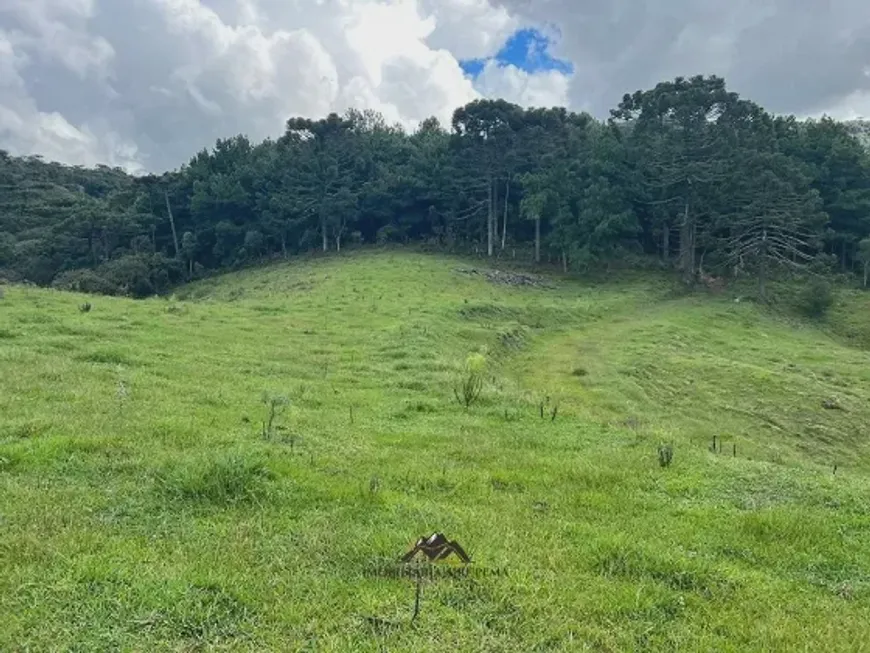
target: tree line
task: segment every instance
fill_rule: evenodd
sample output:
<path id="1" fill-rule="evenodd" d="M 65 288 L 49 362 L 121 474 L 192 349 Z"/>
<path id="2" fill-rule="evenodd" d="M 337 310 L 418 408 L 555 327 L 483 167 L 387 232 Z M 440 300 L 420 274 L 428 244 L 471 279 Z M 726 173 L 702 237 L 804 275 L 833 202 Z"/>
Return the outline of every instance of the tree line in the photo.
<path id="1" fill-rule="evenodd" d="M 502 100 L 478 100 L 456 110 L 448 127 L 431 118 L 410 134 L 371 111 L 352 111 L 319 119 L 291 118 L 281 137 L 254 144 L 244 135 L 222 140 L 174 172 L 137 177 L 103 166 L 85 169 L 0 152 L 0 278 L 97 293 L 146 296 L 205 273 L 310 250 L 339 251 L 348 244 L 421 242 L 442 249 L 557 264 L 567 271 L 658 262 L 677 269 L 687 283 L 714 277 L 754 276 L 764 297 L 768 279 L 784 270 L 804 269 L 853 271 L 867 283 L 870 258 L 870 158 L 852 126 L 829 119 L 801 121 L 791 116 L 778 116 L 728 90 L 722 78 L 697 76 L 660 83 L 655 88 L 626 95 L 605 121 L 557 107 L 525 109 Z"/>

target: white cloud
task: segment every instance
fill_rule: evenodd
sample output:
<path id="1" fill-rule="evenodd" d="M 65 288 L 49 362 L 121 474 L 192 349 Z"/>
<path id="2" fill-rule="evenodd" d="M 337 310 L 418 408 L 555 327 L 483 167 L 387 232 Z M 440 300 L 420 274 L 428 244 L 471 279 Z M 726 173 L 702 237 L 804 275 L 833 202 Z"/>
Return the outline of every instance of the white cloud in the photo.
<path id="1" fill-rule="evenodd" d="M 556 106 L 567 106 L 571 75 L 555 70 L 544 71 L 531 74 L 512 65 L 500 65 L 494 61 L 489 61 L 476 80 L 476 86 L 483 95 L 491 97 L 499 97 L 523 106 L 547 107 Z"/>
<path id="2" fill-rule="evenodd" d="M 557 73 L 529 74 L 512 67 L 489 67 L 475 84 L 463 74 L 459 59 L 492 56 L 518 24 L 516 17 L 490 0 L 1 0 L 0 15 L 0 147 L 22 154 L 33 153 L 75 164 L 103 163 L 155 170 L 179 166 L 200 149 L 211 146 L 217 138 L 243 133 L 254 139 L 280 135 L 287 118 L 298 115 L 316 117 L 353 107 L 380 111 L 389 120 L 412 128 L 432 114 L 448 125 L 454 109 L 486 93 L 526 104 L 565 103 L 566 77 Z"/>
<path id="3" fill-rule="evenodd" d="M 17 53 L 8 34 L 0 30 L 0 118 L 0 146 L 21 154 L 39 153 L 49 159 L 66 161 L 88 165 L 104 164 L 122 166 L 134 170 L 139 169 L 136 146 L 103 124 L 73 126 L 63 115 L 56 111 L 43 112 L 39 110 L 32 98 L 27 93 L 25 81 L 20 71 L 30 63 L 25 55 Z"/>
<path id="4" fill-rule="evenodd" d="M 811 117 L 819 117 L 826 115 L 838 120 L 870 120 L 870 91 L 856 91 L 848 95 L 844 98 L 821 111 L 813 113 Z"/>
<path id="5" fill-rule="evenodd" d="M 17 19 L 19 27 L 8 32 L 8 38 L 20 49 L 31 52 L 37 57 L 65 67 L 82 79 L 90 75 L 101 77 L 107 76 L 115 51 L 105 38 L 88 34 L 85 28 L 87 22 L 93 15 L 95 8 L 94 0 L 5 0 L 9 5 L 0 12 L 0 18 L 5 12 Z"/>
<path id="6" fill-rule="evenodd" d="M 491 0 L 521 17 L 522 22 L 540 25 L 554 24 L 562 35 L 552 50 L 554 56 L 571 61 L 576 69 L 568 92 L 572 107 L 605 117 L 625 93 L 652 87 L 660 81 L 699 74 L 723 76 L 733 90 L 775 112 L 814 113 L 826 107 L 857 98 L 853 93 L 870 91 L 870 79 L 861 73 L 870 63 L 870 4 L 863 0 L 827 0 L 823 3 L 795 0 L 608 0 Z"/>
<path id="7" fill-rule="evenodd" d="M 432 47 L 447 50 L 459 59 L 476 59 L 492 56 L 500 49 L 509 35 L 519 27 L 519 20 L 502 7 L 494 7 L 489 0 L 423 0 L 422 9 L 435 18 L 435 28 L 427 41 Z"/>
<path id="8" fill-rule="evenodd" d="M 388 119 L 411 127 L 432 114 L 447 124 L 454 108 L 480 95 L 499 96 L 524 105 L 563 105 L 605 116 L 624 94 L 680 74 L 723 74 L 735 90 L 775 110 L 814 115 L 823 109 L 835 116 L 869 114 L 870 78 L 863 72 L 870 63 L 870 7 L 864 0 L 838 0 L 798 9 L 796 0 L 674 0 L 668 3 L 641 0 L 459 0 L 0 0 L 0 147 L 20 154 L 35 153 L 73 163 L 104 163 L 157 170 L 177 166 L 218 138 L 246 132 L 253 139 L 279 135 L 288 116 L 316 116 L 353 107 L 379 110 Z M 575 65 L 571 76 L 555 71 L 530 74 L 514 66 L 486 65 L 474 84 L 462 74 L 458 60 L 492 57 L 512 32 L 526 25 L 559 33 L 551 54 Z"/>

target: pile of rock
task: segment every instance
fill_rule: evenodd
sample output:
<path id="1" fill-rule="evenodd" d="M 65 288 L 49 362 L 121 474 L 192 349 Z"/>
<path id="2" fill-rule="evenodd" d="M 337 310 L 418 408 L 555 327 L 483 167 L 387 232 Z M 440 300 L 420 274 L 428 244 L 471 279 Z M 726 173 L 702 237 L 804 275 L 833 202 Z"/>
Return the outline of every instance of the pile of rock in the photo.
<path id="1" fill-rule="evenodd" d="M 456 272 L 467 275 L 474 276 L 482 276 L 492 283 L 503 285 L 518 286 L 527 286 L 541 288 L 552 288 L 553 286 L 540 277 L 523 273 L 507 272 L 496 270 L 480 270 L 473 268 L 457 268 Z"/>

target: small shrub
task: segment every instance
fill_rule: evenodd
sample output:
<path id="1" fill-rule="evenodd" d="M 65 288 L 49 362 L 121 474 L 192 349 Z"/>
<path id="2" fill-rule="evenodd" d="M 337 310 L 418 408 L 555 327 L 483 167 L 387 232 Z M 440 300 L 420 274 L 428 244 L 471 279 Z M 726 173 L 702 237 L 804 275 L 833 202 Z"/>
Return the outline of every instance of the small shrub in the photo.
<path id="1" fill-rule="evenodd" d="M 551 399 L 550 395 L 545 395 L 538 401 L 538 410 L 540 418 L 544 419 L 547 414 L 551 417 L 551 421 L 555 421 L 556 416 L 558 412 L 558 398 L 553 402 L 551 408 Z"/>
<path id="2" fill-rule="evenodd" d="M 466 364 L 460 380 L 454 388 L 454 394 L 458 403 L 462 405 L 467 409 L 476 402 L 478 401 L 482 392 L 486 373 L 486 360 L 484 356 L 480 354 L 473 354 L 466 359 Z"/>
<path id="3" fill-rule="evenodd" d="M 262 400 L 267 407 L 267 416 L 263 423 L 262 434 L 264 439 L 271 439 L 277 427 L 276 423 L 276 419 L 282 415 L 289 403 L 289 399 L 284 396 L 264 394 Z"/>
<path id="4" fill-rule="evenodd" d="M 52 282 L 52 287 L 58 289 L 91 294 L 112 295 L 118 294 L 119 290 L 117 286 L 93 270 L 89 269 L 79 269 L 64 272 L 58 275 Z"/>
<path id="5" fill-rule="evenodd" d="M 670 466 L 672 462 L 673 458 L 673 446 L 669 444 L 659 446 L 658 453 L 659 462 L 661 467 L 666 468 Z"/>
<path id="6" fill-rule="evenodd" d="M 821 318 L 825 316 L 834 303 L 834 296 L 833 289 L 830 283 L 823 279 L 817 279 L 806 285 L 800 292 L 798 296 L 798 307 L 801 312 L 807 316 L 813 318 Z"/>
<path id="7" fill-rule="evenodd" d="M 89 313 L 92 309 L 92 305 L 90 302 L 86 302 L 82 304 L 79 307 L 80 312 L 85 313 Z"/>
<path id="8" fill-rule="evenodd" d="M 575 367 L 572 372 L 572 375 L 580 378 L 588 376 L 588 370 L 583 367 Z"/>
<path id="9" fill-rule="evenodd" d="M 141 252 L 137 254 L 126 254 L 106 262 L 94 269 L 79 269 L 62 272 L 51 282 L 52 286 L 58 289 L 94 294 L 131 296 L 137 298 L 142 298 L 165 289 L 171 284 L 186 278 L 184 266 L 181 261 L 170 259 L 162 254 Z"/>

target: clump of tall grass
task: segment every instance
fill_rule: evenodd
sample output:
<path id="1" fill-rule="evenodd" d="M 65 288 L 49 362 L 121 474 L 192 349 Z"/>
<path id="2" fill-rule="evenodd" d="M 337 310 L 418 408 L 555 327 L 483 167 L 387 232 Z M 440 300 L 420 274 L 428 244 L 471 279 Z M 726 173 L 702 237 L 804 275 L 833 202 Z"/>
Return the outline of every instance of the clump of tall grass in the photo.
<path id="1" fill-rule="evenodd" d="M 261 458 L 237 453 L 226 453 L 174 463 L 160 471 L 157 476 L 158 485 L 164 496 L 174 500 L 205 505 L 226 506 L 252 501 L 262 500 L 268 494 L 268 482 L 272 475 Z"/>
<path id="2" fill-rule="evenodd" d="M 454 387 L 454 395 L 458 403 L 467 409 L 479 400 L 483 389 L 486 372 L 486 358 L 480 353 L 470 355 L 467 359 L 462 373 L 460 379 Z"/>

